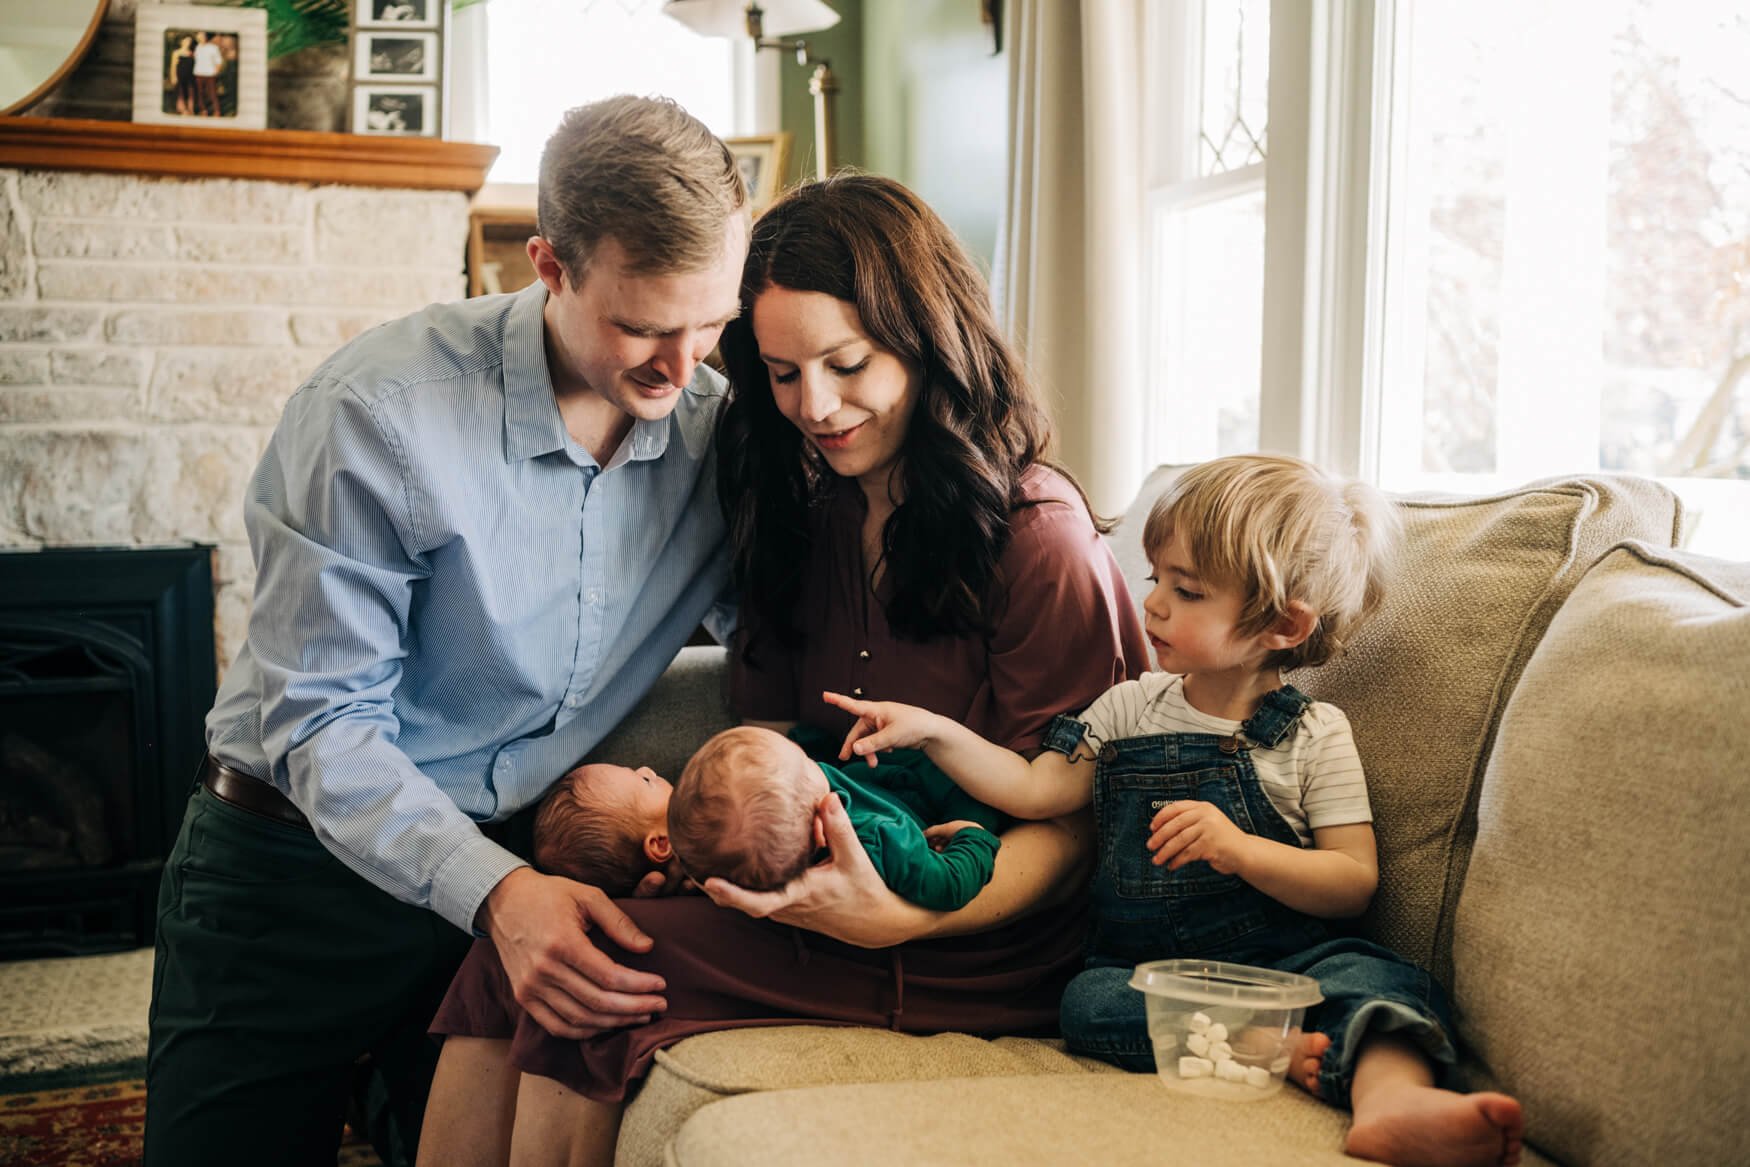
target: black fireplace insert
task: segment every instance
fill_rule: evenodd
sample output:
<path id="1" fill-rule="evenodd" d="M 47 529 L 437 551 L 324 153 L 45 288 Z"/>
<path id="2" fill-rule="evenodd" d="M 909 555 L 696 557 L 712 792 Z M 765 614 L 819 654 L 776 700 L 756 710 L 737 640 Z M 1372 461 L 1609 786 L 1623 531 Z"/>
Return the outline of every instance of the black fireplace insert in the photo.
<path id="1" fill-rule="evenodd" d="M 215 691 L 212 552 L 210 545 L 146 548 L 75 548 L 0 552 L 0 960 L 113 951 L 152 943 L 156 887 L 202 757 L 202 722 Z"/>

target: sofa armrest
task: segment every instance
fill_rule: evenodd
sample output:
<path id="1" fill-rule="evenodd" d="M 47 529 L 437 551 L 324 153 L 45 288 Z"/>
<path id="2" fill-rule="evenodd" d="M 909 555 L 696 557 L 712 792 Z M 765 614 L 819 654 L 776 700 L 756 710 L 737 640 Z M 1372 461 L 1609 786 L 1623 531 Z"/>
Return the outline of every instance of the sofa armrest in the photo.
<path id="1" fill-rule="evenodd" d="M 718 646 L 688 646 L 681 651 L 639 705 L 590 754 L 589 760 L 634 766 L 647 765 L 669 779 L 675 779 L 694 750 L 714 733 L 736 724 L 727 701 L 728 651 Z"/>

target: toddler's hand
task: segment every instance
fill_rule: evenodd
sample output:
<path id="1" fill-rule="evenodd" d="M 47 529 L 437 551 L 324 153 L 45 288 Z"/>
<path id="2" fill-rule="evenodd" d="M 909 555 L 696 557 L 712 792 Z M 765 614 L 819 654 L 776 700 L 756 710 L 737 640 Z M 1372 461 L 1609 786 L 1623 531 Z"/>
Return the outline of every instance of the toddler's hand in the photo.
<path id="1" fill-rule="evenodd" d="M 1153 853 L 1152 863 L 1176 870 L 1193 861 L 1204 861 L 1221 874 L 1237 874 L 1253 839 L 1238 827 L 1218 808 L 1207 802 L 1186 800 L 1170 803 L 1159 811 L 1150 823 L 1151 834 L 1144 846 Z"/>
<path id="2" fill-rule="evenodd" d="M 878 765 L 876 755 L 879 750 L 909 747 L 924 748 L 933 737 L 937 716 L 921 708 L 900 703 L 863 701 L 828 691 L 823 693 L 823 700 L 856 716 L 858 720 L 847 735 L 838 756 L 841 761 L 850 761 L 853 754 L 865 757 L 870 767 Z"/>
<path id="3" fill-rule="evenodd" d="M 968 829 L 983 829 L 982 824 L 971 820 L 958 820 L 932 826 L 925 829 L 925 837 L 932 850 L 939 852 L 943 850 L 959 832 Z"/>

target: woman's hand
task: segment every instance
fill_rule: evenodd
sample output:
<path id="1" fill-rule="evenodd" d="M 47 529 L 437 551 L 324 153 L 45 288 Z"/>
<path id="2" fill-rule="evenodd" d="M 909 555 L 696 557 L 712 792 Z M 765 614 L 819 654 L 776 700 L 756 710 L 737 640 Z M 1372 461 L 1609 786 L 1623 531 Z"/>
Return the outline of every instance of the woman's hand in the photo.
<path id="1" fill-rule="evenodd" d="M 925 709 L 895 702 L 877 702 L 863 701 L 829 691 L 822 694 L 824 701 L 856 716 L 858 720 L 847 735 L 838 756 L 841 761 L 850 761 L 853 753 L 865 757 L 870 767 L 878 765 L 876 755 L 879 751 L 897 748 L 924 748 L 937 736 L 943 719 Z"/>
<path id="2" fill-rule="evenodd" d="M 904 901 L 886 886 L 861 844 L 837 795 L 829 792 L 816 809 L 830 857 L 774 892 L 752 892 L 717 877 L 706 880 L 704 891 L 718 906 L 734 908 L 756 918 L 767 918 L 820 933 L 862 948 L 879 948 L 901 943 L 924 934 L 937 914 Z"/>

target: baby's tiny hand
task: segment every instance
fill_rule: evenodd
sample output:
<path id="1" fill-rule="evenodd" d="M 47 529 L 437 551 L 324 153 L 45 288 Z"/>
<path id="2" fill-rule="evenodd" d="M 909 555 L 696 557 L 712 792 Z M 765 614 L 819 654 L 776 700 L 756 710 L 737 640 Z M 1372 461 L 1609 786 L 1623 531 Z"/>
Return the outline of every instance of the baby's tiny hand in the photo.
<path id="1" fill-rule="evenodd" d="M 1238 827 L 1218 808 L 1208 802 L 1186 800 L 1170 803 L 1161 809 L 1150 823 L 1151 834 L 1144 846 L 1153 853 L 1152 864 L 1166 864 L 1169 870 L 1176 870 L 1193 861 L 1204 861 L 1221 874 L 1237 874 L 1242 865 L 1252 837 Z"/>
<path id="2" fill-rule="evenodd" d="M 966 829 L 983 829 L 982 824 L 971 820 L 958 820 L 925 828 L 925 836 L 931 849 L 938 852 L 943 851 L 957 834 Z"/>

